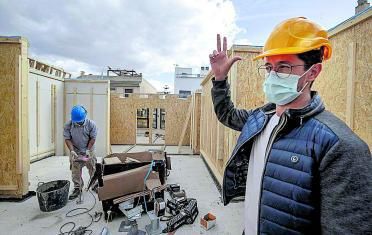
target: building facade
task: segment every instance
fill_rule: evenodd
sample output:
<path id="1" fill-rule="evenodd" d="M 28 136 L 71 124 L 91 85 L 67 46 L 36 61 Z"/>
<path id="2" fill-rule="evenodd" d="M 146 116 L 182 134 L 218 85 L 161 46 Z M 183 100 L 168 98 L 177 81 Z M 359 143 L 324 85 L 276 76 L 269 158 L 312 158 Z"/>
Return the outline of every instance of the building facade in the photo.
<path id="1" fill-rule="evenodd" d="M 133 70 L 113 69 L 109 68 L 106 75 L 91 75 L 93 74 L 86 75 L 83 70 L 80 75 L 77 79 L 93 80 L 110 80 L 110 89 L 111 93 L 115 93 L 120 95 L 126 97 L 133 93 L 144 93 L 155 94 L 158 92 L 155 87 L 142 77 L 142 73 L 138 73 Z"/>
<path id="2" fill-rule="evenodd" d="M 201 85 L 200 85 L 205 76 L 209 73 L 209 68 L 210 67 L 206 66 L 201 67 L 200 72 L 201 73 L 193 74 L 192 68 L 185 68 L 177 66 L 175 67 L 174 88 L 174 94 L 178 94 L 180 98 L 186 98 L 194 92 L 199 89 L 201 89 Z"/>

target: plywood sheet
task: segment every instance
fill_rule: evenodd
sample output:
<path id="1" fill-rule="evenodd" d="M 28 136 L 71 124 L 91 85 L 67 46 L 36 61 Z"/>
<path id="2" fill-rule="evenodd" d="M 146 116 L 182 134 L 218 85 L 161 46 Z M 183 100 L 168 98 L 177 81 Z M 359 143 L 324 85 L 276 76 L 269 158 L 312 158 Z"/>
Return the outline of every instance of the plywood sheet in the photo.
<path id="1" fill-rule="evenodd" d="M 166 114 L 165 121 L 165 145 L 177 145 L 182 131 L 183 124 L 186 119 L 186 115 L 192 98 L 184 99 L 179 99 L 177 95 L 169 95 L 139 94 L 133 94 L 126 98 L 115 95 L 112 94 L 111 99 L 110 111 L 111 119 L 111 144 L 136 144 L 136 110 L 142 108 L 150 108 L 148 109 L 160 108 L 165 109 Z M 190 145 L 190 125 L 189 125 L 186 132 L 182 145 Z"/>
<path id="2" fill-rule="evenodd" d="M 2 131 L 0 138 L 0 196 L 5 195 L 15 197 L 20 197 L 28 192 L 29 151 L 28 140 L 28 105 L 27 101 L 28 91 L 28 70 L 27 51 L 28 45 L 27 40 L 19 37 L 14 37 L 8 38 L 4 37 L 0 37 L 0 121 L 0 128 Z"/>

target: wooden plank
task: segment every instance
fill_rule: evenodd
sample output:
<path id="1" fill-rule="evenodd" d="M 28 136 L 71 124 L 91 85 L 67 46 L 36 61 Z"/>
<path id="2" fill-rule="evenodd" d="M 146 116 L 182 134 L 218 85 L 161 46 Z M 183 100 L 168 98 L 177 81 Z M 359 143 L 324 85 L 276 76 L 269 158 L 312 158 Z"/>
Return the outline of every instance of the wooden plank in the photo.
<path id="1" fill-rule="evenodd" d="M 106 90 L 107 96 L 107 101 L 106 114 L 105 119 L 106 117 L 106 123 L 107 129 L 105 133 L 106 142 L 107 150 L 107 155 L 112 153 L 111 142 L 111 137 L 110 130 L 111 132 L 110 120 L 111 116 L 110 111 L 110 104 L 111 100 L 110 91 L 110 81 L 108 81 L 108 86 Z"/>
<path id="2" fill-rule="evenodd" d="M 147 143 L 152 144 L 153 144 L 153 139 L 152 137 L 153 133 L 152 135 L 153 131 L 153 114 L 154 110 L 151 108 L 148 109 L 149 121 L 149 142 Z"/>
<path id="3" fill-rule="evenodd" d="M 73 106 L 77 105 L 77 92 L 78 94 L 77 89 L 76 87 L 72 90 L 74 90 L 73 95 Z"/>
<path id="4" fill-rule="evenodd" d="M 74 94 L 79 95 L 90 95 L 88 96 L 92 95 L 96 96 L 97 95 L 105 96 L 108 94 L 102 93 L 93 93 L 93 94 L 90 92 L 76 92 L 68 93 L 68 92 L 65 94 L 70 95 L 68 94 L 76 95 Z"/>
<path id="5" fill-rule="evenodd" d="M 51 123 L 50 121 L 51 127 L 51 143 L 54 143 L 54 133 L 55 115 L 54 111 L 55 113 L 54 107 L 55 109 L 54 104 L 54 86 L 52 83 L 50 86 L 50 91 L 51 101 L 50 99 L 51 105 L 51 111 L 50 109 L 51 115 Z"/>
<path id="6" fill-rule="evenodd" d="M 57 115 L 57 98 L 56 85 L 53 86 L 53 91 L 54 97 L 53 101 L 54 117 L 52 121 L 53 123 L 53 134 L 52 132 L 53 137 L 53 141 L 55 150 L 57 151 L 57 144 L 56 137 L 57 117 L 56 113 Z M 64 115 L 63 113 L 62 115 Z"/>
<path id="7" fill-rule="evenodd" d="M 16 76 L 14 81 L 15 85 L 15 87 L 14 85 L 16 97 L 15 98 L 15 111 L 16 127 L 15 131 L 17 132 L 16 137 L 16 173 L 21 175 L 22 171 L 22 160 L 21 153 L 22 155 L 21 144 L 21 124 L 21 117 L 22 113 L 21 100 L 20 98 L 22 93 L 21 88 L 21 75 L 22 71 L 21 64 L 21 55 L 17 55 L 16 57 L 18 61 L 17 60 L 16 69 Z"/>
<path id="8" fill-rule="evenodd" d="M 40 144 L 40 109 L 39 111 L 40 103 L 40 84 L 38 79 L 36 82 L 36 134 L 37 142 L 36 140 L 37 146 L 37 151 L 38 153 L 38 148 Z"/>
<path id="9" fill-rule="evenodd" d="M 225 138 L 223 125 L 220 123 L 218 123 L 217 126 L 217 143 L 215 147 L 216 149 L 217 147 L 216 160 L 223 160 L 224 156 L 224 140 Z"/>
<path id="10" fill-rule="evenodd" d="M 90 119 L 94 120 L 94 102 L 93 98 L 94 94 L 94 87 L 91 87 L 90 100 L 90 108 L 89 112 L 90 110 L 90 116 L 89 114 Z"/>
<path id="11" fill-rule="evenodd" d="M 179 154 L 181 150 L 181 146 L 185 137 L 186 131 L 189 125 L 189 120 L 190 122 L 191 115 L 193 108 L 192 102 L 190 102 L 190 104 L 186 117 L 186 122 L 184 124 L 181 134 L 180 139 L 178 145 L 178 152 Z"/>
<path id="12" fill-rule="evenodd" d="M 346 122 L 351 129 L 355 128 L 354 127 L 354 103 L 355 103 L 354 99 L 355 95 L 355 87 L 356 65 L 356 43 L 354 42 L 350 42 L 348 48 L 348 62 L 347 87 L 346 108 Z"/>
<path id="13" fill-rule="evenodd" d="M 13 191 L 18 189 L 18 186 L 16 185 L 0 185 L 0 190 L 9 191 Z"/>

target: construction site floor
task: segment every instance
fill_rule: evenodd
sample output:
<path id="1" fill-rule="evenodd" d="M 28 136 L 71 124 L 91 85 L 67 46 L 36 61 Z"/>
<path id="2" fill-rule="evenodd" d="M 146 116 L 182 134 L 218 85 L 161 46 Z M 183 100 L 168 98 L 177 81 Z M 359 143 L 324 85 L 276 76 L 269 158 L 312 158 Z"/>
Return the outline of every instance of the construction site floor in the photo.
<path id="1" fill-rule="evenodd" d="M 177 154 L 186 155 L 192 155 L 193 153 L 192 149 L 188 146 L 180 146 L 180 149 L 178 146 L 164 145 L 143 145 L 137 144 L 139 145 L 113 145 L 111 146 L 112 152 L 117 153 L 131 153 L 144 151 L 153 150 L 163 150 L 168 153 L 166 154 L 175 155 L 179 155 Z"/>
<path id="2" fill-rule="evenodd" d="M 168 179 L 167 183 L 179 183 L 189 197 L 197 199 L 199 211 L 199 215 L 193 225 L 184 225 L 176 231 L 175 235 L 210 234 L 221 234 L 241 235 L 243 228 L 243 220 L 244 212 L 242 203 L 230 204 L 224 207 L 221 201 L 221 196 L 201 158 L 196 155 L 170 155 L 172 158 L 172 170 Z M 70 201 L 65 207 L 53 212 L 41 212 L 39 208 L 37 197 L 35 196 L 23 202 L 0 202 L 0 234 L 60 234 L 60 228 L 64 223 L 72 221 L 76 224 L 76 227 L 83 226 L 87 226 L 91 220 L 89 215 L 85 214 L 70 218 L 66 218 L 66 213 L 74 208 L 81 207 L 91 208 L 94 204 L 94 197 L 88 192 L 84 192 L 83 197 L 83 204 L 77 205 L 75 201 Z M 35 191 L 39 182 L 48 182 L 54 180 L 67 179 L 71 181 L 71 174 L 69 168 L 68 157 L 64 156 L 57 156 L 48 158 L 31 164 L 29 177 L 30 185 L 30 190 Z M 200 227 L 200 217 L 208 213 L 210 212 L 217 216 L 217 225 L 213 228 L 207 231 Z M 121 217 L 115 217 L 113 221 L 107 224 L 111 234 L 127 234 L 118 231 L 120 223 L 124 219 Z M 103 217 L 99 222 L 92 224 L 89 228 L 94 232 L 91 234 L 99 234 L 105 225 Z M 145 226 L 151 222 L 148 217 L 144 212 L 138 221 L 139 229 L 145 230 Z M 102 211 L 101 202 L 98 201 L 96 194 L 93 194 L 97 201 L 91 213 Z M 83 173 L 84 182 L 88 183 L 88 173 L 85 167 Z M 66 227 L 62 232 L 68 231 L 71 227 Z"/>

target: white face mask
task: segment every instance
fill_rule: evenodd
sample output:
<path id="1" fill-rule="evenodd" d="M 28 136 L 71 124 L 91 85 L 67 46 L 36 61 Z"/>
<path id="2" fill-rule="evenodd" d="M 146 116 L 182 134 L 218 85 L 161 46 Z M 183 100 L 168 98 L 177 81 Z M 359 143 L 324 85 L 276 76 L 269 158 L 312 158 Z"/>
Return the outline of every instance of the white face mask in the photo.
<path id="1" fill-rule="evenodd" d="M 271 71 L 270 73 L 266 74 L 266 78 L 264 84 L 263 90 L 265 94 L 268 101 L 275 104 L 280 105 L 284 105 L 289 103 L 296 99 L 301 94 L 304 89 L 308 84 L 308 81 L 302 88 L 300 91 L 297 91 L 298 82 L 300 78 L 304 76 L 308 71 L 310 71 L 313 66 L 310 67 L 302 76 L 291 74 L 287 78 L 282 78 L 278 77 L 276 71 Z M 287 74 L 283 74 L 283 77 L 287 76 Z"/>

